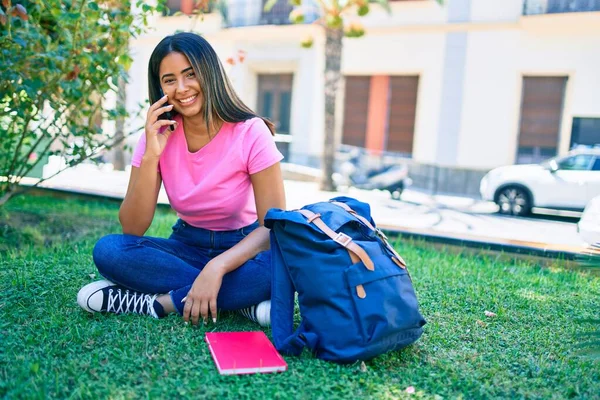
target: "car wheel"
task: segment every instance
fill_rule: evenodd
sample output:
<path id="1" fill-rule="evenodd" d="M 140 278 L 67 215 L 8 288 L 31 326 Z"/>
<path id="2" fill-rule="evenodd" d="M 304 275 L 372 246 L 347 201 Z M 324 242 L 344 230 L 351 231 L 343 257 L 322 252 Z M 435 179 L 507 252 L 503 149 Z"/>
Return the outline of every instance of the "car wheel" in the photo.
<path id="1" fill-rule="evenodd" d="M 403 185 L 399 185 L 399 186 L 393 188 L 389 188 L 386 190 L 388 190 L 390 194 L 392 199 L 397 200 L 401 200 L 401 195 L 403 191 L 404 187 Z"/>
<path id="2" fill-rule="evenodd" d="M 496 197 L 496 203 L 499 207 L 499 212 L 503 214 L 521 216 L 529 214 L 531 207 L 531 202 L 530 197 L 525 189 L 517 186 L 508 186 L 499 191 Z"/>
<path id="3" fill-rule="evenodd" d="M 390 192 L 391 196 L 391 198 L 394 200 L 401 200 L 402 189 L 400 188 L 398 188 Z"/>

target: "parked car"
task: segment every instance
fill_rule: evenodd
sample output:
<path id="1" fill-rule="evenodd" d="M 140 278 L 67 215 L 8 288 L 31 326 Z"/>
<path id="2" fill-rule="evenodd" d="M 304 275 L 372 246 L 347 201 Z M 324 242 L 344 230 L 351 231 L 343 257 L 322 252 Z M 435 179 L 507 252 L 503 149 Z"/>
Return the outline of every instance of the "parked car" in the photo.
<path id="1" fill-rule="evenodd" d="M 575 210 L 583 210 L 588 202 L 596 196 L 600 195 L 600 148 L 579 148 L 569 152 L 565 156 L 555 157 L 541 164 L 519 165 L 505 166 L 494 169 L 485 175 L 480 184 L 480 191 L 483 199 L 496 202 L 501 213 L 521 216 L 530 213 L 533 207 Z"/>
<path id="2" fill-rule="evenodd" d="M 577 229 L 582 239 L 589 244 L 600 244 L 600 196 L 596 196 L 590 201 L 585 208 L 578 225 Z"/>

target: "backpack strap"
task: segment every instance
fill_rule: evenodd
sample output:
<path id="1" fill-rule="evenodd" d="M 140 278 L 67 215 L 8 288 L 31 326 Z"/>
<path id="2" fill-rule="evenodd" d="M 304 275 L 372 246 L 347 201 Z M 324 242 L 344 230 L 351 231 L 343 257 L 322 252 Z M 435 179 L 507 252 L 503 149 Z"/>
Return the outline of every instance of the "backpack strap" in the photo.
<path id="1" fill-rule="evenodd" d="M 342 208 L 357 218 L 365 225 L 370 229 L 375 232 L 378 233 L 379 229 L 376 229 L 367 219 L 363 217 L 346 204 L 342 202 L 334 201 L 330 201 L 330 203 L 340 207 Z"/>
<path id="2" fill-rule="evenodd" d="M 394 248 L 390 245 L 387 237 L 379 228 L 375 228 L 368 220 L 359 214 L 346 204 L 342 202 L 334 201 L 330 201 L 330 203 L 342 208 L 355 217 L 377 235 L 381 239 L 388 249 L 393 254 L 392 261 L 405 270 L 407 266 L 403 258 L 396 252 Z"/>
<path id="3" fill-rule="evenodd" d="M 320 218 L 321 214 L 317 214 L 305 209 L 296 210 L 307 218 L 309 223 L 315 224 L 319 229 L 333 240 L 344 247 L 358 257 L 363 263 L 367 269 L 374 271 L 374 263 L 363 248 L 362 248 L 352 240 L 352 238 L 342 232 L 338 233 L 333 230 Z"/>

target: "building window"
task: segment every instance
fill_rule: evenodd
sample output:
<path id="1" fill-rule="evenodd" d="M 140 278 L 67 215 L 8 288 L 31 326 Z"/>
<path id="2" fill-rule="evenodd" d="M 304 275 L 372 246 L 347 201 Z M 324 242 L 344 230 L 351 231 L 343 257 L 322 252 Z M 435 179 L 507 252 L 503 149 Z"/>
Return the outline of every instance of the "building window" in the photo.
<path id="1" fill-rule="evenodd" d="M 564 93 L 568 77 L 523 77 L 523 82 L 520 123 L 516 163 L 538 163 L 557 154 L 557 150 L 563 109 Z"/>
<path id="2" fill-rule="evenodd" d="M 600 118 L 588 118 L 574 117 L 572 125 L 571 139 L 570 144 L 571 148 L 580 145 L 593 146 L 600 145 Z"/>
<path id="3" fill-rule="evenodd" d="M 376 76 L 346 76 L 346 81 L 343 134 L 342 143 L 348 145 L 363 147 L 376 152 L 385 151 L 400 153 L 405 156 L 412 156 L 419 76 L 394 76 L 378 75 Z"/>
<path id="4" fill-rule="evenodd" d="M 365 142 L 367 127 L 367 119 L 369 102 L 370 76 L 347 76 L 345 80 L 344 113 L 344 117 L 342 143 L 348 145 L 360 147 L 365 147 Z"/>
<path id="5" fill-rule="evenodd" d="M 291 108 L 293 79 L 293 74 L 258 74 L 258 93 L 257 110 L 258 114 L 267 118 L 275 124 L 276 130 L 276 144 L 286 160 L 289 160 L 290 148 L 292 140 L 290 129 Z"/>
<path id="6" fill-rule="evenodd" d="M 208 13 L 212 12 L 214 2 L 210 1 L 204 2 L 196 2 L 196 0 L 167 0 L 165 4 L 166 9 L 163 14 L 166 15 L 172 15 L 178 12 L 181 12 L 188 15 L 193 13 L 194 9 L 201 9 L 204 13 Z"/>
<path id="7" fill-rule="evenodd" d="M 405 155 L 411 155 L 413 150 L 414 129 L 415 123 L 417 98 L 418 84 L 419 80 L 418 76 L 392 76 L 390 79 L 390 89 L 391 93 L 388 129 L 386 150 L 401 153 Z"/>
<path id="8" fill-rule="evenodd" d="M 531 146 L 526 147 L 519 147 L 517 163 L 523 164 L 527 164 L 538 163 L 556 156 L 557 152 L 556 146 L 551 147 Z"/>
<path id="9" fill-rule="evenodd" d="M 167 0 L 164 6 L 168 9 L 167 14 L 173 14 L 173 13 L 182 11 L 182 0 Z"/>

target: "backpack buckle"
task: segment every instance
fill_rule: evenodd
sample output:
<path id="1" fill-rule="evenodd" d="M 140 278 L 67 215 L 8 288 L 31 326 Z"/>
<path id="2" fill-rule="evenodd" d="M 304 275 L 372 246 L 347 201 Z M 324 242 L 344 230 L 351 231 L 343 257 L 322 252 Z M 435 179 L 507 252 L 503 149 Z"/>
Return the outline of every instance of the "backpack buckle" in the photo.
<path id="1" fill-rule="evenodd" d="M 384 234 L 382 230 L 378 228 L 376 228 L 376 235 L 380 237 L 382 240 L 387 241 L 388 241 L 388 237 Z"/>
<path id="2" fill-rule="evenodd" d="M 401 268 L 403 269 L 407 269 L 406 262 L 398 255 L 396 256 L 391 257 L 392 261 Z"/>
<path id="3" fill-rule="evenodd" d="M 317 213 L 308 218 L 307 222 L 310 223 L 311 223 L 316 219 L 320 218 L 321 216 L 321 214 L 319 213 Z"/>
<path id="4" fill-rule="evenodd" d="M 344 247 L 347 247 L 348 245 L 352 240 L 352 238 L 342 232 L 339 232 L 335 238 L 333 238 L 333 240 Z"/>

